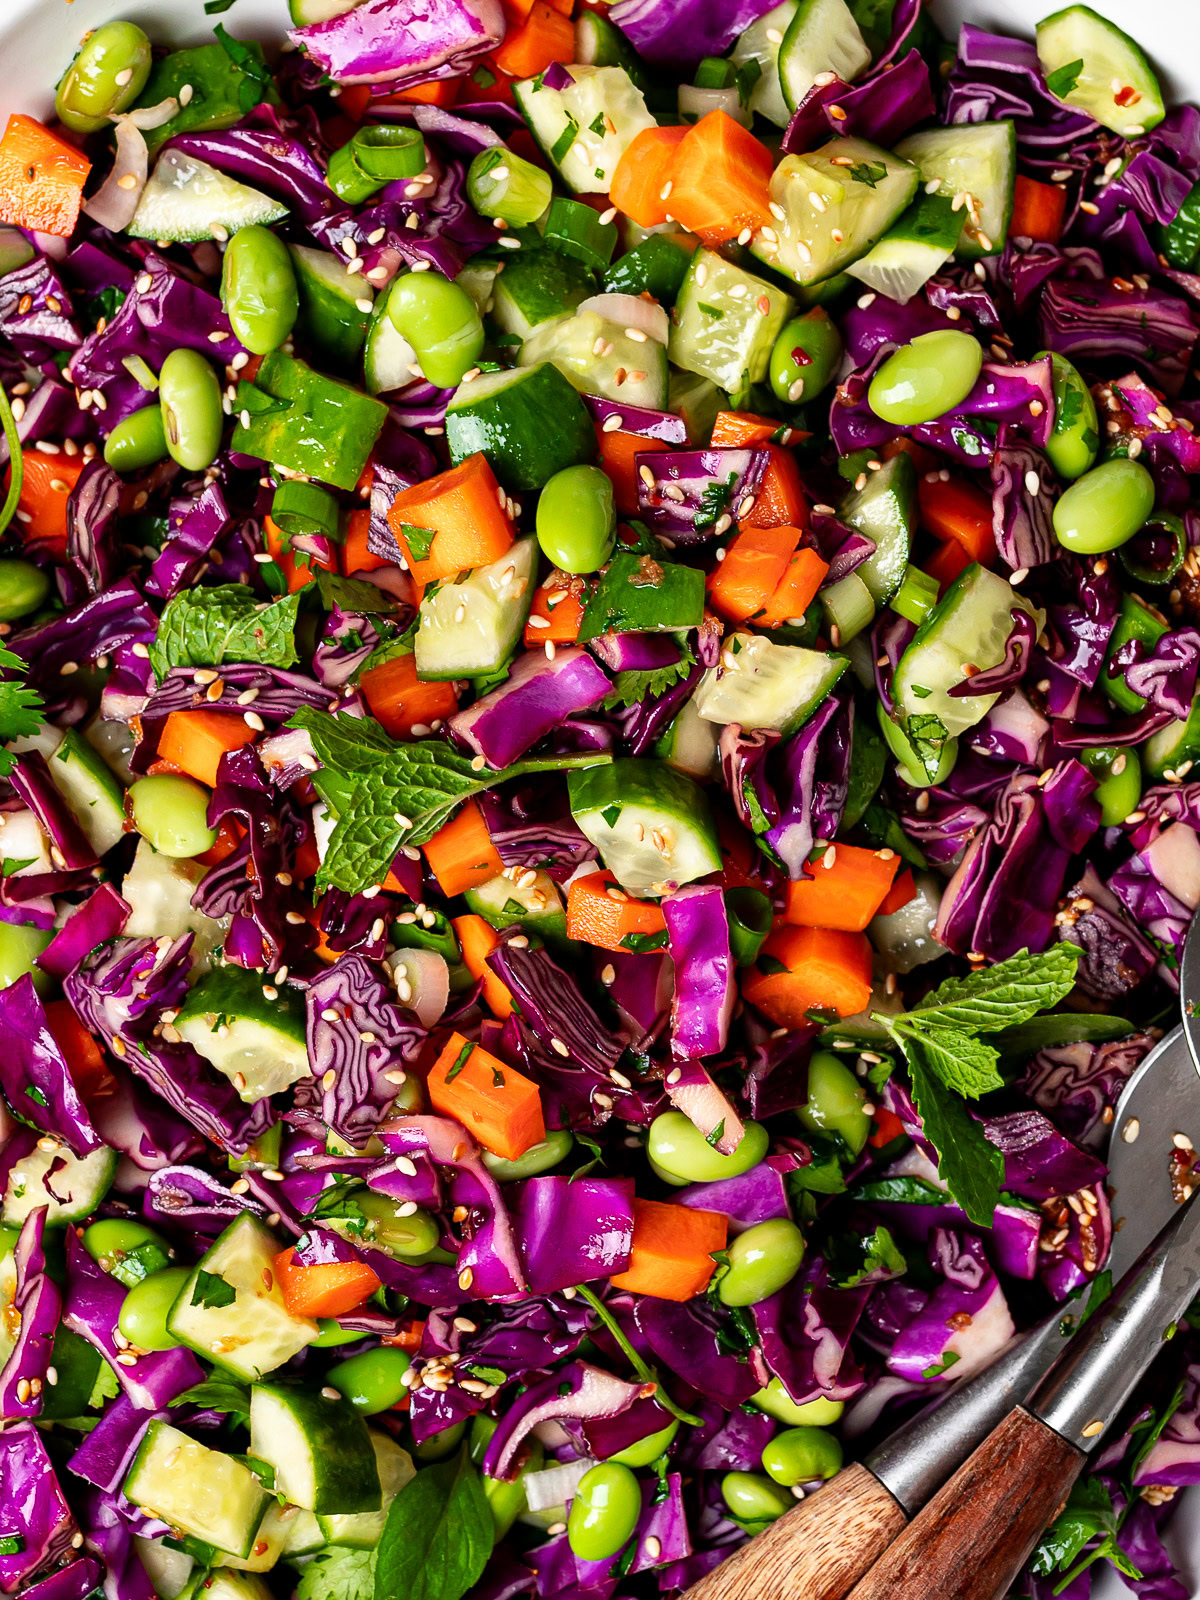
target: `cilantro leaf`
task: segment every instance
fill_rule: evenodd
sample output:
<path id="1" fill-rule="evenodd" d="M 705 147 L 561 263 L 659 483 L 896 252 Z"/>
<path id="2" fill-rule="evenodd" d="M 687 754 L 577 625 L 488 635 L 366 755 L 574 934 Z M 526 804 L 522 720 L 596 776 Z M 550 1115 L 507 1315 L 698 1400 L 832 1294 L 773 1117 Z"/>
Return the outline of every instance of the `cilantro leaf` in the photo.
<path id="1" fill-rule="evenodd" d="M 859 162 L 851 165 L 848 169 L 848 173 L 852 181 L 865 185 L 874 191 L 879 181 L 887 177 L 887 165 L 882 162 Z"/>
<path id="2" fill-rule="evenodd" d="M 829 1270 L 829 1283 L 836 1288 L 850 1288 L 902 1275 L 907 1271 L 907 1262 L 887 1227 L 880 1225 L 869 1235 L 839 1233 L 836 1247 L 832 1245 L 826 1252 Z"/>
<path id="3" fill-rule="evenodd" d="M 631 669 L 617 673 L 610 692 L 603 702 L 603 709 L 616 709 L 639 704 L 662 695 L 687 676 L 695 663 L 695 657 L 689 648 L 684 647 L 678 661 L 663 667 L 648 669 Z"/>
<path id="4" fill-rule="evenodd" d="M 414 525 L 402 524 L 402 533 L 410 555 L 414 560 L 423 561 L 428 559 L 433 542 L 436 536 L 436 530 Z"/>
<path id="5" fill-rule="evenodd" d="M 250 1401 L 249 1388 L 231 1379 L 215 1378 L 195 1385 L 169 1402 L 170 1407 L 186 1404 L 229 1415 L 237 1421 L 247 1422 L 250 1412 Z"/>
<path id="6" fill-rule="evenodd" d="M 1079 948 L 1068 943 L 1060 943 L 1033 955 L 1026 949 L 1001 962 L 968 975 L 946 979 L 912 1011 L 902 1014 L 901 1021 L 958 1032 L 991 1033 L 1028 1022 L 1039 1012 L 1048 1010 L 1072 991 L 1079 957 Z"/>
<path id="7" fill-rule="evenodd" d="M 280 667 L 290 667 L 299 661 L 294 638 L 300 598 L 299 591 L 271 603 L 260 603 L 249 589 L 241 585 L 223 585 L 186 591 L 172 599 L 164 610 L 150 654 L 151 664 L 160 684 L 173 667 L 217 667 L 226 661 L 242 661 Z"/>
<path id="8" fill-rule="evenodd" d="M 16 681 L 9 677 L 0 677 L 0 743 L 35 733 L 40 724 L 43 702 L 39 694 L 23 681 Z M 23 659 L 0 644 L 0 673 L 17 672 L 23 680 L 28 668 Z M 14 757 L 0 747 L 0 777 L 11 771 Z"/>
<path id="9" fill-rule="evenodd" d="M 121 1385 L 108 1361 L 101 1361 L 87 1403 L 88 1408 L 102 1408 L 107 1400 L 115 1398 L 121 1394 Z"/>
<path id="10" fill-rule="evenodd" d="M 402 1593 L 410 1600 L 459 1600 L 482 1575 L 495 1542 L 492 1514 L 479 1477 L 463 1449 L 457 1457 L 422 1469 L 401 1489 L 392 1503 L 378 1548 L 375 1587 L 376 1600 L 389 1600 Z"/>
<path id="11" fill-rule="evenodd" d="M 1121 1571 L 1137 1580 L 1141 1576 L 1116 1545 L 1117 1518 L 1109 1492 L 1100 1479 L 1089 1477 L 1079 1480 L 1072 1489 L 1065 1508 L 1042 1536 L 1031 1559 L 1031 1571 L 1038 1576 L 1048 1576 L 1073 1566 L 1087 1544 L 1099 1537 L 1100 1543 L 1088 1556 L 1085 1566 L 1098 1559 L 1107 1558 Z"/>
<path id="12" fill-rule="evenodd" d="M 734 487 L 738 480 L 738 474 L 732 471 L 724 482 L 714 480 L 709 483 L 700 496 L 697 504 L 693 526 L 698 529 L 715 523 L 726 509 L 731 498 Z"/>
<path id="13" fill-rule="evenodd" d="M 200 1268 L 197 1272 L 197 1276 L 190 1300 L 190 1305 L 208 1308 L 221 1308 L 232 1304 L 236 1297 L 236 1291 L 233 1285 L 221 1276 Z"/>
<path id="14" fill-rule="evenodd" d="M 1073 91 L 1084 68 L 1083 58 L 1078 58 L 1052 71 L 1046 78 L 1046 86 L 1050 94 L 1063 101 Z"/>
<path id="15" fill-rule="evenodd" d="M 980 1226 L 990 1226 L 1001 1195 L 1005 1165 L 1000 1151 L 986 1139 L 983 1129 L 925 1059 L 923 1040 L 909 1037 L 904 1043 L 915 1101 L 926 1134 L 938 1156 L 938 1173 L 970 1220 Z"/>
<path id="16" fill-rule="evenodd" d="M 944 747 L 949 736 L 948 731 L 937 714 L 931 713 L 910 713 L 903 727 L 914 752 L 929 779 L 935 779 Z"/>
<path id="17" fill-rule="evenodd" d="M 374 1600 L 377 1550 L 332 1546 L 303 1565 L 295 1592 L 296 1600 Z"/>
<path id="18" fill-rule="evenodd" d="M 344 611 L 372 615 L 388 614 L 396 610 L 396 602 L 375 585 L 366 580 L 343 577 L 319 568 L 316 573 L 318 590 L 323 605 L 327 611 L 337 607 Z"/>

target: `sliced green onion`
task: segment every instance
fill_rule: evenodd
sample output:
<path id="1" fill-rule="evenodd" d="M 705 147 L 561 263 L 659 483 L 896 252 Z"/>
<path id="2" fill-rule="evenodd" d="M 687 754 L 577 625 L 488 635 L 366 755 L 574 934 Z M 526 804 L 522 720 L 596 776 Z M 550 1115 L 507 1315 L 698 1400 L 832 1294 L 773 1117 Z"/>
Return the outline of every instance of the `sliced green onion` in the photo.
<path id="1" fill-rule="evenodd" d="M 1161 586 L 1171 581 L 1182 567 L 1187 551 L 1187 535 L 1182 521 L 1175 515 L 1161 511 L 1152 514 L 1143 526 L 1118 552 L 1119 560 L 1126 571 L 1135 581 Z"/>
<path id="2" fill-rule="evenodd" d="M 418 130 L 404 126 L 373 125 L 358 130 L 352 139 L 329 158 L 327 179 L 329 186 L 340 198 L 354 204 L 367 200 L 389 182 L 417 176 L 425 169 L 426 159 L 423 137 Z"/>
<path id="3" fill-rule="evenodd" d="M 504 146 L 494 146 L 476 154 L 468 169 L 466 186 L 468 199 L 480 215 L 500 218 L 509 225 L 522 226 L 534 223 L 545 211 L 551 200 L 552 184 L 548 174 Z"/>
<path id="4" fill-rule="evenodd" d="M 585 203 L 556 196 L 550 205 L 543 234 L 545 242 L 562 253 L 581 261 L 586 266 L 601 270 L 610 263 L 617 240 L 617 229 L 614 222 L 604 222 L 593 208 Z"/>
<path id="5" fill-rule="evenodd" d="M 875 613 L 874 600 L 861 577 L 855 572 L 851 572 L 843 579 L 820 592 L 819 599 L 831 628 L 831 644 L 836 649 L 850 641 L 872 623 Z M 837 632 L 835 637 L 832 631 L 835 627 Z"/>
<path id="6" fill-rule="evenodd" d="M 921 625 L 937 603 L 939 590 L 938 581 L 909 563 L 899 589 L 890 601 L 891 608 L 899 615 L 917 626 Z"/>
<path id="7" fill-rule="evenodd" d="M 722 89 L 733 86 L 737 79 L 737 68 L 733 62 L 723 57 L 705 57 L 700 61 L 692 80 L 695 87 L 707 89 Z"/>
<path id="8" fill-rule="evenodd" d="M 319 534 L 337 540 L 339 532 L 340 510 L 337 500 L 328 491 L 310 482 L 292 479 L 286 481 L 276 489 L 272 505 L 271 518 L 288 539 L 304 534 Z"/>
<path id="9" fill-rule="evenodd" d="M 159 387 L 159 379 L 147 362 L 140 356 L 135 355 L 122 358 L 122 364 L 134 381 L 144 390 L 154 393 Z"/>
<path id="10" fill-rule="evenodd" d="M 0 384 L 0 421 L 9 450 L 11 475 L 9 488 L 0 512 L 0 535 L 7 529 L 17 508 L 23 488 L 23 460 L 21 439 L 7 394 Z"/>
<path id="11" fill-rule="evenodd" d="M 771 930 L 773 914 L 770 898 L 759 890 L 744 886 L 725 891 L 724 895 L 729 929 L 730 949 L 737 966 L 747 966 L 753 964 Z"/>

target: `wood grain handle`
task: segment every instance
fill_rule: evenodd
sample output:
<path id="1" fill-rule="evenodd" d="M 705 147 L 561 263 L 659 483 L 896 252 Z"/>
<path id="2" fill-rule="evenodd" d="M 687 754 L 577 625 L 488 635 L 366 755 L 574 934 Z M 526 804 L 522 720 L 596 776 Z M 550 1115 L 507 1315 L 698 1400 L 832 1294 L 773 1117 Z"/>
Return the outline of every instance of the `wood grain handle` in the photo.
<path id="1" fill-rule="evenodd" d="M 865 1467 L 855 1462 L 741 1548 L 687 1592 L 683 1600 L 841 1600 L 905 1526 L 905 1514 L 896 1500 Z"/>
<path id="2" fill-rule="evenodd" d="M 996 1600 L 1005 1594 L 1031 1552 L 1042 1530 L 1058 1514 L 1083 1464 L 1083 1454 L 1039 1419 L 1019 1408 L 1010 1413 L 900 1535 L 851 1594 L 850 1600 L 894 1600 L 901 1595 L 921 1596 L 921 1600 Z"/>

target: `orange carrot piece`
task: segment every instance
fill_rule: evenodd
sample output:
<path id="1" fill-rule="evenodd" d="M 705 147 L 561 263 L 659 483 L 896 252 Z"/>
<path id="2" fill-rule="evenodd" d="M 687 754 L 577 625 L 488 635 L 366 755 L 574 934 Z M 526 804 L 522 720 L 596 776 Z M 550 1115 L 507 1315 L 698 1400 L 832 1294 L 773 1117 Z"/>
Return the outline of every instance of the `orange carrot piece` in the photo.
<path id="1" fill-rule="evenodd" d="M 914 898 L 916 893 L 914 877 L 911 868 L 905 868 L 894 880 L 892 885 L 879 907 L 877 915 L 890 915 L 901 909 Z"/>
<path id="2" fill-rule="evenodd" d="M 754 619 L 758 627 L 775 628 L 802 618 L 815 597 L 829 569 L 829 565 L 812 547 L 800 547 L 791 556 L 784 574 L 760 613 Z"/>
<path id="3" fill-rule="evenodd" d="M 528 17 L 532 8 L 533 0 L 503 0 L 503 9 L 511 26 L 516 26 Z M 555 10 L 568 17 L 572 16 L 574 0 L 548 0 Z"/>
<path id="4" fill-rule="evenodd" d="M 298 556 L 291 551 L 288 541 L 270 515 L 264 518 L 264 541 L 267 550 L 284 576 L 289 594 L 297 592 L 316 580 L 316 569 L 331 570 L 333 563 L 321 557 L 306 553 Z"/>
<path id="5" fill-rule="evenodd" d="M 706 245 L 715 246 L 728 240 L 747 227 L 755 228 L 771 224 L 767 186 L 774 166 L 770 152 L 765 146 L 724 111 L 714 109 L 689 128 L 676 150 L 670 173 L 669 214 L 685 229 L 698 235 Z"/>
<path id="6" fill-rule="evenodd" d="M 971 558 L 965 549 L 953 540 L 949 540 L 939 546 L 933 555 L 924 561 L 924 571 L 938 582 L 940 595 L 944 595 L 949 587 L 971 563 Z"/>
<path id="7" fill-rule="evenodd" d="M 11 114 L 0 145 L 0 221 L 66 238 L 76 227 L 82 203 L 83 188 L 91 168 L 90 160 L 76 147 L 27 115 Z"/>
<path id="8" fill-rule="evenodd" d="M 44 1009 L 48 1028 L 62 1052 L 72 1079 L 86 1105 L 109 1094 L 115 1089 L 115 1079 L 107 1066 L 102 1052 L 97 1042 L 78 1017 L 68 1000 L 58 999 L 45 1002 Z"/>
<path id="9" fill-rule="evenodd" d="M 367 542 L 371 518 L 370 510 L 358 509 L 351 512 L 346 520 L 346 533 L 342 548 L 342 570 L 344 575 L 351 576 L 360 572 L 371 571 L 390 564 L 386 559 L 369 550 Z"/>
<path id="10" fill-rule="evenodd" d="M 714 568 L 707 583 L 711 608 L 728 621 L 741 622 L 761 612 L 782 581 L 802 534 L 801 528 L 785 526 L 762 528 L 744 525 L 728 544 L 724 558 Z"/>
<path id="11" fill-rule="evenodd" d="M 764 441 L 762 447 L 768 451 L 769 461 L 752 506 L 740 519 L 741 524 L 748 526 L 768 527 L 784 525 L 807 529 L 809 522 L 808 498 L 805 494 L 798 464 L 790 448 Z"/>
<path id="12" fill-rule="evenodd" d="M 290 1314 L 297 1317 L 330 1318 L 347 1314 L 359 1306 L 381 1286 L 381 1280 L 366 1262 L 329 1263 L 306 1266 L 294 1263 L 295 1247 L 290 1247 L 273 1257 L 274 1274 Z"/>
<path id="13" fill-rule="evenodd" d="M 809 862 L 812 877 L 788 882 L 784 915 L 786 923 L 818 928 L 857 932 L 865 929 L 890 890 L 900 865 L 900 856 L 838 842 L 830 846 L 820 858 Z"/>
<path id="14" fill-rule="evenodd" d="M 426 859 L 444 895 L 453 896 L 500 874 L 504 869 L 504 864 L 491 841 L 481 810 L 475 800 L 469 800 L 450 821 L 428 840 L 424 847 Z"/>
<path id="15" fill-rule="evenodd" d="M 923 473 L 939 469 L 940 459 L 936 453 L 906 436 L 900 435 L 889 441 L 879 452 L 881 458 L 886 461 L 901 453 L 909 455 L 918 473 Z"/>
<path id="16" fill-rule="evenodd" d="M 638 504 L 636 455 L 669 451 L 670 447 L 665 441 L 647 438 L 623 431 L 606 432 L 598 426 L 596 432 L 599 455 L 598 463 L 613 482 L 616 509 L 621 516 L 635 516 L 638 512 Z"/>
<path id="17" fill-rule="evenodd" d="M 158 753 L 161 758 L 174 764 L 178 770 L 211 787 L 216 784 L 219 759 L 227 752 L 253 742 L 257 735 L 238 714 L 199 709 L 173 711 L 167 717 L 159 742 Z"/>
<path id="18" fill-rule="evenodd" d="M 535 1083 L 481 1047 L 453 1032 L 430 1072 L 427 1087 L 433 1109 L 458 1121 L 484 1148 L 505 1159 L 514 1160 L 545 1139 L 545 1127 L 539 1089 Z"/>
<path id="19" fill-rule="evenodd" d="M 584 611 L 583 602 L 572 593 L 561 588 L 550 588 L 544 586 L 535 591 L 529 618 L 525 627 L 523 642 L 528 647 L 539 647 L 548 642 L 570 644 L 576 642 Z M 545 618 L 549 627 L 538 627 L 533 624 L 533 618 Z M 556 594 L 563 597 L 550 604 L 551 600 Z"/>
<path id="20" fill-rule="evenodd" d="M 525 78 L 537 75 L 552 64 L 570 62 L 575 56 L 575 31 L 571 18 L 542 0 L 533 0 L 526 19 L 518 28 L 509 31 L 501 45 L 493 53 L 494 64 L 504 72 L 516 78 Z"/>
<path id="21" fill-rule="evenodd" d="M 465 914 L 451 920 L 462 954 L 463 962 L 474 980 L 481 981 L 483 998 L 493 1016 L 504 1021 L 513 1011 L 513 1000 L 510 992 L 499 976 L 487 964 L 487 958 L 499 943 L 497 932 L 484 918 L 475 914 Z"/>
<path id="22" fill-rule="evenodd" d="M 193 858 L 205 866 L 218 865 L 237 849 L 240 837 L 244 835 L 244 830 L 240 833 L 228 819 L 223 818 L 218 826 L 216 840 L 208 850 Z"/>
<path id="23" fill-rule="evenodd" d="M 740 447 L 760 444 L 771 440 L 783 425 L 777 421 L 754 413 L 731 411 L 722 411 L 717 413 L 711 436 L 712 447 Z"/>
<path id="24" fill-rule="evenodd" d="M 650 228 L 664 223 L 672 212 L 672 195 L 670 190 L 664 199 L 663 191 L 669 183 L 676 154 L 688 130 L 680 125 L 647 128 L 638 133 L 624 151 L 613 172 L 609 193 L 609 202 L 640 226 Z"/>
<path id="25" fill-rule="evenodd" d="M 621 889 L 612 873 L 602 870 L 574 880 L 568 888 L 566 914 L 568 938 L 613 951 L 628 951 L 631 947 L 621 941 L 628 938 L 652 936 L 665 931 L 665 921 L 659 904 L 631 898 Z"/>
<path id="26" fill-rule="evenodd" d="M 961 546 L 969 559 L 986 566 L 995 563 L 996 549 L 992 528 L 992 501 L 990 496 L 963 479 L 951 476 L 946 482 L 931 474 L 922 474 L 918 480 L 918 499 L 921 524 L 941 542 L 952 540 Z"/>
<path id="27" fill-rule="evenodd" d="M 23 478 L 14 526 L 24 542 L 45 541 L 55 552 L 65 552 L 68 504 L 85 464 L 80 456 L 71 457 L 60 451 L 51 453 L 25 448 L 22 452 Z M 11 480 L 11 468 L 5 468 L 5 483 Z"/>
<path id="28" fill-rule="evenodd" d="M 858 932 L 784 925 L 777 927 L 764 944 L 758 964 L 742 978 L 742 996 L 778 1025 L 798 1029 L 813 1010 L 832 1010 L 841 1018 L 859 1013 L 868 1005 L 871 991 L 872 949 L 865 935 Z M 764 957 L 771 970 L 763 971 Z"/>
<path id="29" fill-rule="evenodd" d="M 1028 238 L 1036 242 L 1057 243 L 1062 233 L 1067 197 L 1065 187 L 1039 182 L 1018 173 L 1015 180 L 1012 211 L 1007 236 L 1014 238 Z"/>
<path id="30" fill-rule="evenodd" d="M 391 104 L 421 103 L 445 109 L 454 105 L 458 97 L 460 79 L 450 78 L 408 86 L 394 91 L 385 97 L 375 100 L 376 107 L 381 109 Z"/>
<path id="31" fill-rule="evenodd" d="M 448 680 L 422 680 L 418 678 L 414 655 L 410 653 L 394 657 L 363 674 L 359 685 L 372 714 L 393 738 L 402 739 L 410 737 L 416 727 L 430 727 L 434 722 L 451 716 L 457 708 L 457 696 L 452 682 Z"/>
<path id="32" fill-rule="evenodd" d="M 512 525 L 503 505 L 497 482 L 485 457 L 478 452 L 447 471 L 400 492 L 388 512 L 388 522 L 404 554 L 414 578 L 421 585 L 496 561 L 513 543 Z M 407 525 L 433 532 L 426 556 L 415 557 L 404 530 Z"/>
<path id="33" fill-rule="evenodd" d="M 633 1198 L 634 1224 L 629 1268 L 610 1277 L 613 1287 L 681 1303 L 705 1291 L 716 1267 L 712 1254 L 726 1248 L 729 1218 L 723 1213 L 649 1200 Z"/>

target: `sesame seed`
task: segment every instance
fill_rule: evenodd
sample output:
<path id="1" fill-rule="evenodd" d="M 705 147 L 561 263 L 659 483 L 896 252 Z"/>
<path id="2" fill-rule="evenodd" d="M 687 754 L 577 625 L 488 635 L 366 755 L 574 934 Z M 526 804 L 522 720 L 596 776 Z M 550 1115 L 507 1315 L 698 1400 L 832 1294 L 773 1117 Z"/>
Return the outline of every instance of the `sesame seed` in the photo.
<path id="1" fill-rule="evenodd" d="M 464 1292 L 470 1289 L 473 1281 L 473 1274 L 472 1269 L 468 1266 L 461 1271 L 458 1276 L 458 1282 L 459 1286 Z"/>
<path id="2" fill-rule="evenodd" d="M 1099 1419 L 1088 1422 L 1081 1431 L 1083 1437 L 1090 1438 L 1098 1436 L 1104 1430 L 1104 1423 Z"/>
<path id="3" fill-rule="evenodd" d="M 194 86 L 189 83 L 182 86 L 178 94 L 178 99 L 181 107 L 186 107 L 191 101 L 194 95 Z"/>

